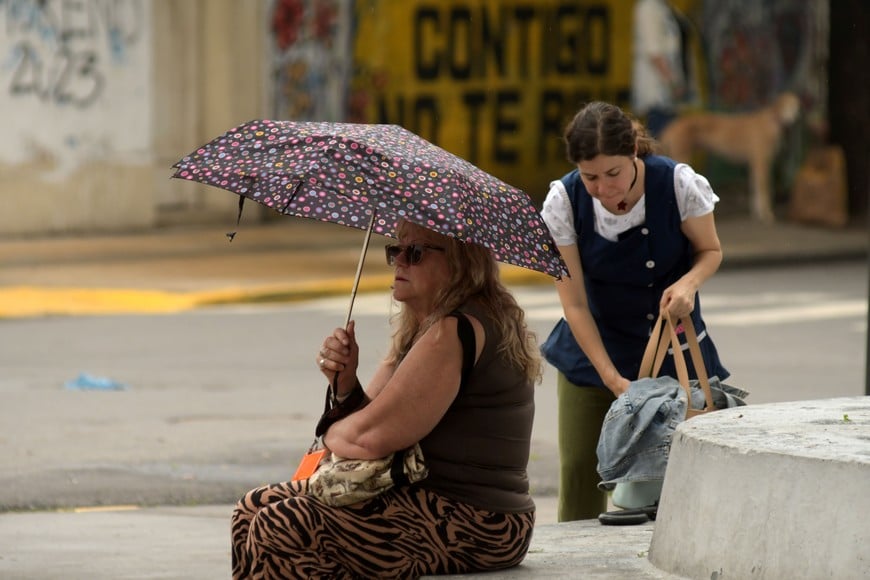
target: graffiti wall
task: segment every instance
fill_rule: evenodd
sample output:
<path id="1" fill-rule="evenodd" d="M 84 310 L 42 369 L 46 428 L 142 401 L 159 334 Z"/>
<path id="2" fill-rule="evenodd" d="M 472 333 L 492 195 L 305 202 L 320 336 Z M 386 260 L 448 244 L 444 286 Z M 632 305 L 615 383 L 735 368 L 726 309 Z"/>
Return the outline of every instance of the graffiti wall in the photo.
<path id="1" fill-rule="evenodd" d="M 10 164 L 27 162 L 36 158 L 52 160 L 52 165 L 69 170 L 87 159 L 102 159 L 147 154 L 150 143 L 150 42 L 148 38 L 149 14 L 146 0 L 0 0 L 0 122 L 4 129 L 4 137 L 0 142 L 0 162 Z"/>
<path id="2" fill-rule="evenodd" d="M 767 2 L 752 0 L 706 0 L 700 13 L 700 23 L 706 50 L 708 108 L 728 112 L 748 111 L 769 105 L 781 92 L 790 91 L 798 95 L 801 102 L 801 113 L 797 123 L 784 132 L 773 173 L 777 197 L 783 201 L 787 199 L 798 170 L 813 139 L 824 139 L 827 124 L 829 32 L 828 0 L 779 0 Z M 716 186 L 723 190 L 730 188 L 741 192 L 745 183 L 745 168 L 711 159 L 702 168 Z"/>
<path id="3" fill-rule="evenodd" d="M 399 0 L 362 0 L 356 3 L 355 65 L 349 101 L 349 119 L 368 122 L 398 123 L 536 196 L 546 190 L 548 181 L 567 170 L 561 137 L 563 127 L 582 102 L 592 99 L 604 99 L 627 105 L 630 75 L 631 1 L 547 0 L 445 0 L 439 1 Z"/>
<path id="4" fill-rule="evenodd" d="M 271 113 L 274 118 L 293 120 L 344 121 L 346 116 L 346 101 L 351 64 L 351 38 L 353 26 L 352 0 L 270 0 L 269 19 L 272 90 Z"/>
<path id="5" fill-rule="evenodd" d="M 790 90 L 801 94 L 804 106 L 813 114 L 824 117 L 827 98 L 828 22 L 828 10 L 826 0 L 778 0 L 774 2 L 758 2 L 754 0 L 709 0 L 704 2 L 701 23 L 707 48 L 711 107 L 726 110 L 745 110 L 768 104 L 780 92 Z"/>

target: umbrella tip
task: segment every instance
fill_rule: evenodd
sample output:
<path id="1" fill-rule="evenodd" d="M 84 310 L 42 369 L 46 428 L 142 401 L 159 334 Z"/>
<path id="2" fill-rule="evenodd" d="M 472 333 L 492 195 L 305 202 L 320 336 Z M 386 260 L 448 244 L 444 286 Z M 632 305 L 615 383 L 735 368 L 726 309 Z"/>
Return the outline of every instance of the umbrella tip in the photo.
<path id="1" fill-rule="evenodd" d="M 232 242 L 237 232 L 233 231 L 234 232 L 228 232 L 225 234 L 229 241 L 230 242 Z"/>

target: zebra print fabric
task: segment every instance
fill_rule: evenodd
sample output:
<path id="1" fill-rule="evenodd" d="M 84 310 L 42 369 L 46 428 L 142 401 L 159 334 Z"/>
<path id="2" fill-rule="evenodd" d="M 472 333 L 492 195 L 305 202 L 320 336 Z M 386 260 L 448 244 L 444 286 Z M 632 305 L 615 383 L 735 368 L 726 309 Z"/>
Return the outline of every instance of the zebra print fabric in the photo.
<path id="1" fill-rule="evenodd" d="M 458 574 L 507 568 L 519 564 L 525 557 L 531 540 L 535 513 L 500 513 L 477 509 L 416 486 L 395 488 L 372 499 L 345 507 L 330 507 L 304 494 L 305 480 L 268 485 L 248 492 L 234 509 L 231 527 L 233 578 L 329 578 L 333 579 L 384 578 L 415 578 L 431 574 Z"/>

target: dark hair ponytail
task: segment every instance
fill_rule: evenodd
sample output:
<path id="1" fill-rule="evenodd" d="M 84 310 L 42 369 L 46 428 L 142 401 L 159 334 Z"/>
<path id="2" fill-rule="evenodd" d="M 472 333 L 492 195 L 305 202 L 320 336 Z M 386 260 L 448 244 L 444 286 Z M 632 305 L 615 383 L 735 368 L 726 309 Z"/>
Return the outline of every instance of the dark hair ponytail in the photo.
<path id="1" fill-rule="evenodd" d="M 587 104 L 578 112 L 567 126 L 564 133 L 567 158 L 572 164 L 591 159 L 599 155 L 618 156 L 633 156 L 637 147 L 637 156 L 644 157 L 655 153 L 655 141 L 648 134 L 645 128 L 638 120 L 615 105 L 599 101 L 595 101 Z"/>

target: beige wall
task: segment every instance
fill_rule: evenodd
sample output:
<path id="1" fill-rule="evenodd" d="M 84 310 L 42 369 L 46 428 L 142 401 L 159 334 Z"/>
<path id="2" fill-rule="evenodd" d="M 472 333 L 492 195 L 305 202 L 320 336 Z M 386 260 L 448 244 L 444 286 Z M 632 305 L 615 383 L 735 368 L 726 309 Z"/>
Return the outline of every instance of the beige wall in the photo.
<path id="1" fill-rule="evenodd" d="M 154 123 L 155 175 L 153 185 L 157 224 L 185 223 L 233 219 L 238 200 L 235 196 L 203 185 L 168 179 L 174 162 L 200 145 L 243 122 L 266 115 L 265 89 L 266 69 L 265 0 L 239 2 L 235 0 L 155 0 L 155 57 L 154 96 L 156 113 Z M 259 214 L 252 207 L 246 217 Z"/>
<path id="2" fill-rule="evenodd" d="M 627 105 L 630 78 L 631 0 L 438 0 L 303 1 L 304 17 L 282 18 L 282 5 L 270 0 L 95 0 L 22 0 L 0 3 L 0 125 L 0 237 L 100 231 L 126 231 L 170 224 L 229 223 L 235 219 L 237 197 L 214 188 L 169 178 L 173 161 L 242 122 L 261 117 L 399 123 L 542 200 L 548 182 L 571 168 L 563 158 L 561 129 L 579 104 L 594 97 Z M 275 215 L 255 204 L 247 204 L 245 220 Z M 673 0 L 683 9 L 697 8 L 701 0 Z M 280 24 L 273 39 L 273 17 Z"/>
<path id="3" fill-rule="evenodd" d="M 136 227 L 154 221 L 150 189 L 142 186 L 150 159 L 152 105 L 149 97 L 151 61 L 151 21 L 148 1 L 132 0 L 118 3 L 113 10 L 101 10 L 92 2 L 69 3 L 32 1 L 0 4 L 0 58 L 5 65 L 0 69 L 0 125 L 5 129 L 0 144 L 0 235 L 11 235 L 60 232 L 81 229 L 108 229 L 120 222 Z"/>
<path id="4" fill-rule="evenodd" d="M 506 44 L 507 70 L 498 72 L 488 56 L 486 73 L 470 79 L 453 78 L 445 61 L 436 80 L 416 77 L 409 57 L 417 29 L 426 37 L 421 45 L 426 63 L 448 49 L 448 22 L 468 10 L 470 20 L 459 24 L 460 31 L 482 18 L 514 27 L 515 11 L 528 5 L 520 0 L 452 0 L 436 3 L 437 17 L 417 18 L 429 4 L 413 0 L 373 0 L 365 4 L 342 0 L 333 5 L 306 0 L 303 20 L 280 18 L 280 7 L 269 0 L 117 0 L 112 11 L 98 10 L 104 4 L 91 0 L 74 3 L 30 1 L 31 11 L 69 9 L 71 26 L 88 21 L 87 13 L 117 13 L 118 22 L 99 23 L 80 50 L 96 53 L 106 85 L 86 114 L 58 103 L 8 94 L 0 109 L 0 121 L 28 118 L 6 156 L 0 146 L 0 236 L 33 235 L 101 230 L 124 231 L 170 224 L 233 222 L 238 198 L 208 186 L 170 179 L 172 163 L 201 144 L 250 119 L 265 117 L 400 123 L 533 194 L 542 194 L 548 181 L 567 169 L 559 141 L 562 123 L 584 95 L 615 98 L 626 91 L 629 29 L 626 18 L 631 0 L 611 0 L 593 5 L 606 12 L 610 25 L 602 30 L 589 1 L 543 0 L 528 26 L 530 54 L 520 59 L 516 42 Z M 0 55 L 10 55 L 23 36 L 3 21 L 10 11 L 0 2 Z M 439 109 L 432 126 L 401 115 L 416 101 L 434 102 Z M 127 60 L 114 61 L 109 49 L 112 25 L 126 34 Z M 545 43 L 545 30 L 559 14 L 564 14 L 560 45 Z M 558 73 L 543 56 L 546 47 L 578 67 Z M 605 72 L 587 76 L 588 61 L 605 59 L 612 65 Z M 588 46 L 577 42 L 590 35 L 596 39 L 589 51 L 569 60 L 566 52 Z M 248 203 L 245 220 L 259 219 L 272 213 Z M 90 145 L 85 154 L 70 149 L 68 133 Z M 279 16 L 284 44 L 273 42 L 271 24 Z M 470 112 L 465 96 L 487 98 Z M 9 85 L 10 75 L 0 70 L 0 83 Z M 58 47 L 43 46 L 44 52 L 59 54 Z M 497 105 L 495 95 L 506 94 L 505 104 Z M 458 66 L 470 55 L 460 52 Z M 42 148 L 27 147 L 38 138 Z M 36 31 L 23 39 L 35 42 Z"/>
<path id="5" fill-rule="evenodd" d="M 5 128 L 0 148 L 0 238 L 100 231 L 130 231 L 175 222 L 234 219 L 235 196 L 199 185 L 170 180 L 171 164 L 193 148 L 235 125 L 265 114 L 265 0 L 119 0 L 111 10 L 101 10 L 99 3 L 85 1 L 71 4 L 55 0 L 43 2 L 16 2 L 17 12 L 0 3 L 0 55 L 9 65 L 0 70 L 0 123 Z"/>

